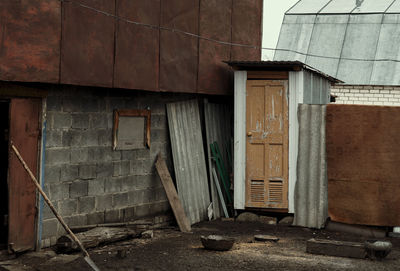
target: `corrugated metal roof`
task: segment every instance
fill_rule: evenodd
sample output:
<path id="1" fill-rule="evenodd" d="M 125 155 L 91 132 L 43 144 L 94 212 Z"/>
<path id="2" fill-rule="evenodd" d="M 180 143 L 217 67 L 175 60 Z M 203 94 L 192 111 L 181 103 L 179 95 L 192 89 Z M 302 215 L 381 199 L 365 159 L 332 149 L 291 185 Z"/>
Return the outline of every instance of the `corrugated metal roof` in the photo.
<path id="1" fill-rule="evenodd" d="M 274 71 L 297 71 L 302 69 L 310 71 L 321 76 L 334 83 L 343 83 L 342 81 L 335 78 L 316 69 L 300 61 L 225 61 L 225 63 L 238 70 L 264 70 L 269 71 L 267 70 Z"/>
<path id="2" fill-rule="evenodd" d="M 400 85 L 400 49 L 398 45 L 400 41 L 400 0 L 388 0 L 376 1 L 364 0 L 359 7 L 355 9 L 355 1 L 345 0 L 347 4 L 339 5 L 342 0 L 332 0 L 321 10 L 317 13 L 312 13 L 313 9 L 307 10 L 307 4 L 314 0 L 302 0 L 285 14 L 274 60 L 281 61 L 299 60 L 319 70 L 348 84 L 367 85 Z M 300 4 L 304 9 L 294 8 Z"/>

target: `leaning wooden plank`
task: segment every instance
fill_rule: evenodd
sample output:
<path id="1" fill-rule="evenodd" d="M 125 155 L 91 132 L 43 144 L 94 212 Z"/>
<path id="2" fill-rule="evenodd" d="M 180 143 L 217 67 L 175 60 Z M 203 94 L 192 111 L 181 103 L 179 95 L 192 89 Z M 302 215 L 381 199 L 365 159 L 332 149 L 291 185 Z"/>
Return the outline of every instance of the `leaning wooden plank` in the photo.
<path id="1" fill-rule="evenodd" d="M 86 248 L 96 247 L 101 244 L 105 244 L 119 241 L 134 237 L 139 237 L 142 232 L 134 229 L 126 228 L 99 227 L 87 231 L 75 234 L 82 243 Z M 69 252 L 79 250 L 79 247 L 69 235 L 59 237 L 56 244 L 58 251 L 65 252 Z"/>
<path id="2" fill-rule="evenodd" d="M 34 176 L 32 172 L 29 168 L 16 147 L 15 146 L 11 140 L 11 147 L 15 154 L 18 158 L 26 171 L 29 175 L 32 181 L 38 190 L 51 210 L 58 220 L 63 227 L 80 249 L 83 252 L 85 261 L 86 261 L 93 270 L 98 271 L 99 271 L 99 269 L 90 257 L 89 253 L 87 251 L 80 241 L 67 225 L 64 221 L 62 217 L 59 215 L 54 206 L 41 187 L 35 176 Z"/>
<path id="3" fill-rule="evenodd" d="M 366 257 L 365 245 L 363 243 L 353 242 L 344 242 L 340 241 L 326 240 L 317 239 L 311 238 L 313 239 L 308 240 L 306 246 L 306 251 L 307 253 L 323 255 L 333 256 L 354 258 L 358 258 L 362 259 Z"/>
<path id="4" fill-rule="evenodd" d="M 167 195 L 170 204 L 176 219 L 179 227 L 182 232 L 191 232 L 191 226 L 189 221 L 185 213 L 182 205 L 175 188 L 164 159 L 163 159 L 159 153 L 156 163 L 156 168 Z"/>

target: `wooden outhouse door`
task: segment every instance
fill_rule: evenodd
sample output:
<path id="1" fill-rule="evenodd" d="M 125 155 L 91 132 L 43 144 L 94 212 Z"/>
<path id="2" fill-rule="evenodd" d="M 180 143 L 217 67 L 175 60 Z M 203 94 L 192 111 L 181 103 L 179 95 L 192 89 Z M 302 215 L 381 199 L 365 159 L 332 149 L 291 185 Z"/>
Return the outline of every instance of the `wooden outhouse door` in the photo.
<path id="1" fill-rule="evenodd" d="M 35 244 L 35 221 L 37 212 L 36 205 L 36 189 L 29 176 L 16 156 L 10 149 L 9 154 L 9 170 L 8 174 L 9 196 L 9 233 L 8 242 L 10 251 L 15 252 L 19 252 L 33 249 Z M 41 105 L 41 99 L 23 99 L 17 98 L 11 99 L 10 108 L 10 129 L 9 134 L 10 140 L 19 150 L 22 156 L 33 173 L 37 176 L 38 158 L 38 144 L 40 128 L 39 124 L 39 120 Z"/>
<path id="2" fill-rule="evenodd" d="M 248 80 L 246 92 L 246 207 L 265 208 L 288 208 L 288 106 L 287 85 L 287 81 L 257 80 Z"/>

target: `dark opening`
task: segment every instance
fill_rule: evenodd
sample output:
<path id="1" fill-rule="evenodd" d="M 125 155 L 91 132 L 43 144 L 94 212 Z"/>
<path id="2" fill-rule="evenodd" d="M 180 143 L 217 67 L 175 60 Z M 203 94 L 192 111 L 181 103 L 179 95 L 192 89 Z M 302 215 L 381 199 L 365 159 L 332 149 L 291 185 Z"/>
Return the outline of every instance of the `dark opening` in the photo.
<path id="1" fill-rule="evenodd" d="M 7 244 L 8 238 L 8 184 L 7 180 L 8 174 L 8 151 L 9 129 L 9 101 L 5 100 L 0 100 L 0 246 L 2 247 Z"/>

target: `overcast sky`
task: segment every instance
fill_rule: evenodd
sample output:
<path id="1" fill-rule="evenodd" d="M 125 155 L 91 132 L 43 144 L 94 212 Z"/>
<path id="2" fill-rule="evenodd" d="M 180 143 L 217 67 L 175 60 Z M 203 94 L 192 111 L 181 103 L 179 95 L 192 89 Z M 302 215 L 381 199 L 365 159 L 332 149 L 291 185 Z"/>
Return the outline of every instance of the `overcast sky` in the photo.
<path id="1" fill-rule="evenodd" d="M 262 47 L 266 47 L 275 48 L 277 43 L 281 25 L 283 18 L 285 12 L 299 0 L 264 0 L 263 31 L 263 38 Z M 262 60 L 272 60 L 273 56 L 273 52 L 271 51 L 263 50 Z"/>

